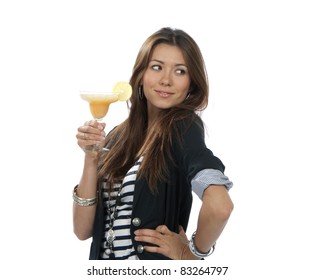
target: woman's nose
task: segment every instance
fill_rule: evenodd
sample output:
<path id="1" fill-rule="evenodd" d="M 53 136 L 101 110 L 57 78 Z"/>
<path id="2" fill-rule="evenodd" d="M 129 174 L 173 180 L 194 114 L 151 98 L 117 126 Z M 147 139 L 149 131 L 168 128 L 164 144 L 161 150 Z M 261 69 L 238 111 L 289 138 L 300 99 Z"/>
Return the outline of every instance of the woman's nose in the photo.
<path id="1" fill-rule="evenodd" d="M 171 84 L 171 77 L 169 72 L 167 71 L 165 71 L 161 77 L 160 82 L 161 85 L 166 86 L 170 86 Z"/>

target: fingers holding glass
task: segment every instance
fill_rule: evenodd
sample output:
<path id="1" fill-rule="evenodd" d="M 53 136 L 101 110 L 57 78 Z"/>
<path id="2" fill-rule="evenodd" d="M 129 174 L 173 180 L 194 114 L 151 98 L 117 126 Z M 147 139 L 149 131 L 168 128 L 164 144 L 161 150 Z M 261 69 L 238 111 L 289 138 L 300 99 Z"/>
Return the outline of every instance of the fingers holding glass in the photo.
<path id="1" fill-rule="evenodd" d="M 95 151 L 99 152 L 103 148 L 105 139 L 105 134 L 104 130 L 105 126 L 105 123 L 98 123 L 98 122 L 93 120 L 93 121 L 86 122 L 84 125 L 78 128 L 78 131 L 76 136 L 78 145 L 86 152 L 91 152 Z"/>

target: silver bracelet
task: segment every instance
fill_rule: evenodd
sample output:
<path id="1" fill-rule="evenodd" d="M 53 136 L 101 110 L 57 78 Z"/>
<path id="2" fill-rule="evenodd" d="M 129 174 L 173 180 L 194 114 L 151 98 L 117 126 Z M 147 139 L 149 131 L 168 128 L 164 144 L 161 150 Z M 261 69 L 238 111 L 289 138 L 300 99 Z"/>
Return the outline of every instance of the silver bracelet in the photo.
<path id="1" fill-rule="evenodd" d="M 92 198 L 81 198 L 77 196 L 77 190 L 78 186 L 76 186 L 73 191 L 73 197 L 74 203 L 78 204 L 77 205 L 85 207 L 93 205 L 97 203 L 97 199 L 96 197 Z"/>
<path id="2" fill-rule="evenodd" d="M 196 247 L 194 239 L 196 234 L 196 230 L 192 235 L 192 236 L 189 242 L 189 247 L 192 254 L 199 258 L 203 258 L 207 257 L 213 253 L 215 249 L 215 244 L 211 247 L 209 251 L 205 253 L 198 251 L 197 247 Z"/>

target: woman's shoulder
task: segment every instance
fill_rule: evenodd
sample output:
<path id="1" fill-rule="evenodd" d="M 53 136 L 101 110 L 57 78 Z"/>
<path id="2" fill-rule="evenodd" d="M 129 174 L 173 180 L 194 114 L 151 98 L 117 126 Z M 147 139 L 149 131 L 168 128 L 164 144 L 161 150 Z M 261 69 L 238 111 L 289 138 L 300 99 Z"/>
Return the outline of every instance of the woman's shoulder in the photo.
<path id="1" fill-rule="evenodd" d="M 186 117 L 177 121 L 176 122 L 175 126 L 179 131 L 180 135 L 192 134 L 194 135 L 197 134 L 204 134 L 204 125 L 203 121 L 200 116 L 195 113 L 193 113 Z"/>
<path id="2" fill-rule="evenodd" d="M 201 149 L 205 147 L 205 134 L 203 122 L 201 118 L 196 114 L 188 117 L 177 121 L 172 134 L 172 145 L 175 150 L 180 153 L 187 149 L 192 150 L 197 149 Z"/>

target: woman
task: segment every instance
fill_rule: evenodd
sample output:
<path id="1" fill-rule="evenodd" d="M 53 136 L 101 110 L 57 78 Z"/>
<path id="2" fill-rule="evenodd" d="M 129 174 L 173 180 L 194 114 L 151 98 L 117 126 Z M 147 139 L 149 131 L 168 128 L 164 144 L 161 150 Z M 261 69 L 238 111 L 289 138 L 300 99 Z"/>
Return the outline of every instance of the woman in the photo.
<path id="1" fill-rule="evenodd" d="M 228 191 L 232 184 L 224 174 L 224 164 L 205 146 L 203 123 L 197 113 L 206 108 L 208 100 L 208 83 L 203 59 L 198 46 L 192 38 L 182 30 L 167 28 L 162 28 L 145 41 L 138 54 L 130 81 L 133 91 L 130 101 L 130 112 L 128 118 L 114 129 L 105 137 L 104 131 L 105 125 L 91 120 L 78 128 L 77 138 L 78 144 L 85 152 L 84 168 L 80 183 L 75 187 L 73 195 L 74 199 L 73 213 L 74 231 L 79 239 L 93 238 L 89 259 L 200 259 L 209 255 L 227 222 L 233 207 Z M 192 189 L 202 200 L 196 231 L 189 241 L 185 234 L 192 204 Z M 91 151 L 91 146 L 96 144 L 104 146 L 102 151 Z"/>

